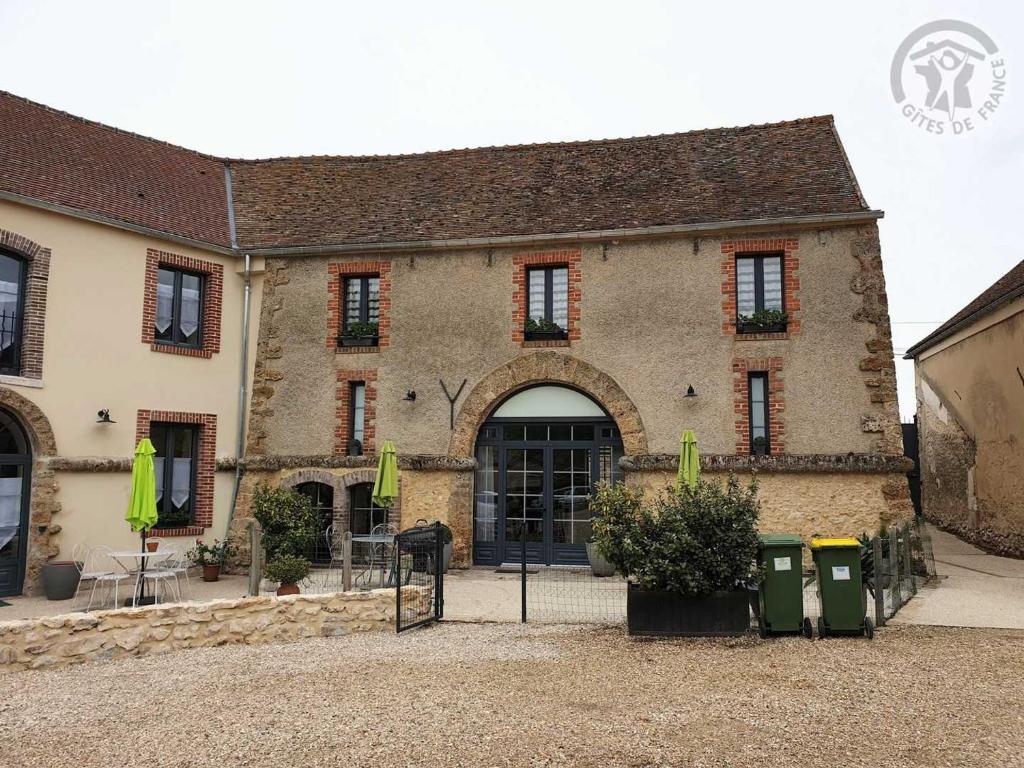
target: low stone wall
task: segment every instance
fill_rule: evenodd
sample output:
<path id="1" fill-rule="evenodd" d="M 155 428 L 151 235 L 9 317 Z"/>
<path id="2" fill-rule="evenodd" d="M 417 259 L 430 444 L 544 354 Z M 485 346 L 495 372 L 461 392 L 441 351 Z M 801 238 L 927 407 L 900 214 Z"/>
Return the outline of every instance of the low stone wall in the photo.
<path id="1" fill-rule="evenodd" d="M 313 637 L 337 637 L 353 632 L 393 629 L 395 618 L 395 590 L 381 589 L 372 591 L 279 597 L 265 596 L 69 614 L 0 623 L 0 672 L 65 666 L 92 660 L 161 654 L 180 649 L 210 647 L 232 644 L 257 644 L 288 641 Z M 402 607 L 412 609 L 430 604 L 432 587 L 403 587 Z"/>

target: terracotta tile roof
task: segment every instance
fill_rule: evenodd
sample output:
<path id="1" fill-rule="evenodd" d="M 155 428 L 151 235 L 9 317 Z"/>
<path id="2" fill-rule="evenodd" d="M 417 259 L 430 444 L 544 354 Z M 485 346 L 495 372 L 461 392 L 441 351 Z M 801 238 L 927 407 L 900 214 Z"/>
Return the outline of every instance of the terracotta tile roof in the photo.
<path id="1" fill-rule="evenodd" d="M 405 156 L 363 157 L 316 157 L 232 162 L 239 245 L 254 247 L 414 241 L 574 232 L 859 211 L 867 210 L 836 136 L 830 116 L 773 124 L 627 139 L 457 150 Z"/>
<path id="2" fill-rule="evenodd" d="M 907 350 L 904 359 L 909 359 L 937 344 L 954 333 L 993 311 L 1008 301 L 1020 296 L 1024 296 L 1024 259 L 1008 272 L 933 332 Z"/>
<path id="3" fill-rule="evenodd" d="M 867 211 L 829 116 L 772 124 L 626 139 L 468 149 L 399 156 L 359 157 L 305 157 L 258 160 L 219 159 L 69 115 L 0 91 L 0 192 L 6 192 L 221 246 L 230 245 L 224 166 L 230 167 L 239 247 L 248 248 L 323 246 L 562 233 L 809 215 Z"/>
<path id="4" fill-rule="evenodd" d="M 223 160 L 77 117 L 0 91 L 0 190 L 188 238 L 217 245 L 230 246 Z"/>

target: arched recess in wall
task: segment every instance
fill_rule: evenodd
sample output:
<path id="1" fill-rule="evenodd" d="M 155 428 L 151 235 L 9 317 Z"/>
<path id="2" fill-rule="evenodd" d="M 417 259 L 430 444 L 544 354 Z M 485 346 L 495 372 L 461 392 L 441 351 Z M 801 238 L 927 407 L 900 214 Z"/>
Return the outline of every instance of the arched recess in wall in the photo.
<path id="1" fill-rule="evenodd" d="M 38 591 L 40 569 L 44 562 L 59 555 L 59 549 L 52 538 L 60 531 L 60 525 L 53 525 L 52 518 L 61 510 L 56 498 L 56 484 L 53 470 L 48 465 L 48 460 L 57 455 L 57 447 L 52 427 L 47 417 L 37 405 L 12 389 L 0 386 L 0 408 L 12 415 L 24 430 L 31 445 L 32 460 L 27 545 L 24 567 L 23 591 L 30 594 Z"/>
<path id="2" fill-rule="evenodd" d="M 310 483 L 321 483 L 332 488 L 333 496 L 334 522 L 344 530 L 350 530 L 352 516 L 351 503 L 351 488 L 357 485 L 374 483 L 376 472 L 372 467 L 347 471 L 343 474 L 337 474 L 325 469 L 300 469 L 282 478 L 279 483 L 282 487 L 293 488 Z M 396 522 L 400 519 L 401 487 L 401 479 L 399 479 L 399 496 L 395 501 L 388 517 L 389 521 Z"/>
<path id="3" fill-rule="evenodd" d="M 472 457 L 478 430 L 494 409 L 516 392 L 540 384 L 559 384 L 578 390 L 598 402 L 613 419 L 620 432 L 625 452 L 630 455 L 644 454 L 648 452 L 646 435 L 639 412 L 625 392 L 612 377 L 588 363 L 568 355 L 552 351 L 539 351 L 517 357 L 493 371 L 476 384 L 467 396 L 459 409 L 450 441 L 448 454 L 453 457 Z"/>

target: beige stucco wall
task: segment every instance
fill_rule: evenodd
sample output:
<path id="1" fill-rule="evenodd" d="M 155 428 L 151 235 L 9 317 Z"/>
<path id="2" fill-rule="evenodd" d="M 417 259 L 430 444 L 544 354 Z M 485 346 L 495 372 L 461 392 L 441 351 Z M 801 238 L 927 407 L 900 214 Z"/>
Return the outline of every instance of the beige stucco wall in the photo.
<path id="1" fill-rule="evenodd" d="M 862 431 L 862 416 L 883 415 L 894 420 L 896 410 L 874 403 L 859 364 L 876 326 L 853 318 L 865 300 L 851 288 L 863 268 L 853 253 L 853 241 L 866 235 L 863 228 L 847 227 L 824 232 L 779 233 L 799 238 L 801 333 L 786 341 L 741 341 L 722 333 L 722 238 L 699 238 L 695 254 L 692 238 L 584 246 L 582 260 L 581 339 L 555 351 L 586 361 L 615 379 L 640 411 L 651 452 L 674 452 L 682 428 L 695 428 L 705 453 L 733 453 L 736 446 L 731 365 L 734 357 L 784 357 L 786 449 L 789 453 L 871 452 L 878 436 Z M 287 281 L 275 287 L 273 313 L 269 304 L 262 320 L 261 334 L 273 326 L 281 357 L 271 362 L 276 375 L 262 452 L 269 454 L 329 454 L 334 448 L 337 369 L 377 369 L 377 439 L 393 439 L 401 453 L 445 454 L 449 446 L 449 407 L 437 380 L 443 379 L 453 392 L 466 377 L 468 393 L 487 374 L 514 357 L 531 352 L 512 341 L 513 251 L 495 250 L 489 259 L 484 250 L 393 257 L 391 275 L 391 345 L 375 353 L 337 354 L 327 347 L 328 262 L 363 259 L 328 256 L 271 260 Z M 688 383 L 696 388 L 699 398 L 683 398 Z M 401 400 L 410 388 L 418 393 L 414 404 Z"/>
<path id="2" fill-rule="evenodd" d="M 1024 371 L 1024 297 L 1007 305 L 918 357 L 916 366 L 923 512 L 930 518 L 993 549 L 1024 556 L 1024 382 L 1019 371 Z"/>
<path id="3" fill-rule="evenodd" d="M 0 228 L 14 232 L 52 250 L 46 314 L 44 365 L 41 387 L 26 386 L 6 380 L 0 384 L 37 404 L 52 425 L 59 457 L 130 457 L 134 446 L 137 410 L 148 409 L 211 413 L 218 416 L 216 456 L 234 456 L 238 415 L 238 389 L 241 358 L 241 310 L 244 284 L 238 259 L 12 203 L 0 202 Z M 154 352 L 141 339 L 146 248 L 153 248 L 224 265 L 221 351 L 208 360 Z M 136 541 L 122 521 L 131 477 L 127 472 L 99 473 L 57 472 L 59 512 L 52 521 L 62 529 L 53 541 L 61 548 L 58 557 L 68 558 L 79 541 L 134 547 Z M 231 473 L 217 473 L 212 534 L 222 536 L 230 500 Z M 260 275 L 255 276 L 253 288 L 253 313 L 258 318 L 262 294 Z M 96 424 L 96 411 L 106 407 L 117 424 Z M 255 357 L 255 322 L 250 360 Z"/>

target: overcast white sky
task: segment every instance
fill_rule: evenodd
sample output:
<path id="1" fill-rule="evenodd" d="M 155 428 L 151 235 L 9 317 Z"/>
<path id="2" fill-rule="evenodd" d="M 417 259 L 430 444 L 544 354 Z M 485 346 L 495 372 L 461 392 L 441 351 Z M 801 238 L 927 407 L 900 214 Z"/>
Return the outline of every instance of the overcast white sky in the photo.
<path id="1" fill-rule="evenodd" d="M 48 2 L 41 0 L 0 0 L 0 29 L 4 34 L 0 88 L 79 115 L 213 154 L 242 157 L 318 154 L 400 153 L 457 147 L 642 135 L 833 114 L 869 204 L 887 212 L 880 226 L 897 353 L 936 327 L 1024 257 L 1020 236 L 1024 166 L 1024 5 L 1006 2 L 709 3 L 598 2 L 430 3 L 224 2 Z M 1008 65 L 1008 95 L 990 123 L 965 136 L 933 136 L 910 125 L 893 102 L 888 81 L 890 62 L 899 43 L 920 24 L 943 17 L 970 21 L 993 37 Z M 906 419 L 914 412 L 912 366 L 898 360 L 901 411 Z"/>

